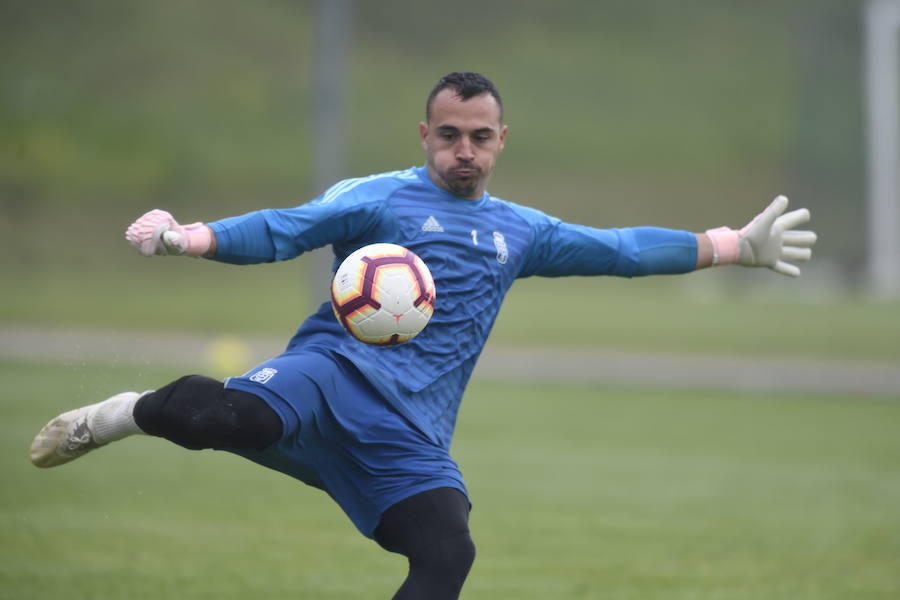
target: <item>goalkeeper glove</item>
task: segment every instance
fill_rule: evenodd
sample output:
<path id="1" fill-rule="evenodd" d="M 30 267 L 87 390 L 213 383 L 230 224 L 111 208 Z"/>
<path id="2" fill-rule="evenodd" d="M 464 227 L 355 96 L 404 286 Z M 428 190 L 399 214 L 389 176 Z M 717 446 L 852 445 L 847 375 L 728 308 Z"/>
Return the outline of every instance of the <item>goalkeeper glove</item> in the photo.
<path id="1" fill-rule="evenodd" d="M 767 208 L 739 231 L 724 227 L 705 231 L 713 245 L 713 265 L 736 264 L 751 267 L 767 267 L 784 275 L 796 277 L 800 275 L 800 268 L 785 261 L 807 261 L 811 258 L 812 248 L 818 238 L 813 231 L 794 231 L 795 227 L 810 220 L 810 212 L 804 208 L 785 213 L 789 200 L 784 196 L 778 196 Z"/>
<path id="2" fill-rule="evenodd" d="M 138 250 L 143 256 L 164 255 L 177 255 L 186 254 L 190 256 L 201 256 L 208 252 L 212 243 L 212 232 L 207 226 L 199 222 L 187 225 L 181 225 L 166 211 L 156 209 L 146 213 L 136 220 L 127 230 L 125 236 L 128 242 Z"/>

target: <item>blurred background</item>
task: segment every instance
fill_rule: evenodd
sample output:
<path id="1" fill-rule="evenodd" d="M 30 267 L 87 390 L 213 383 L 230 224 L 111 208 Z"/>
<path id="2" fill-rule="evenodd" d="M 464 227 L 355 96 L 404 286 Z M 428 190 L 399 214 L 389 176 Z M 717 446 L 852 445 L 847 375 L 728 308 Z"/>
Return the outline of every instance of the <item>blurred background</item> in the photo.
<path id="1" fill-rule="evenodd" d="M 327 496 L 223 452 L 194 453 L 141 435 L 58 470 L 37 471 L 25 456 L 32 437 L 54 414 L 129 389 L 152 389 L 189 371 L 229 377 L 276 353 L 328 289 L 327 252 L 279 264 L 236 267 L 198 259 L 141 257 L 123 240 L 126 227 L 147 209 L 166 208 L 183 223 L 305 203 L 336 180 L 423 164 L 417 133 L 428 91 L 448 71 L 476 69 L 494 79 L 503 97 L 510 134 L 489 191 L 565 219 L 600 227 L 655 225 L 700 231 L 722 225 L 741 227 L 779 193 L 811 210 L 819 241 L 799 280 L 761 269 L 721 268 L 676 277 L 527 279 L 513 286 L 461 409 L 453 450 L 472 492 L 479 558 L 466 586 L 466 599 L 580 598 L 830 600 L 894 600 L 900 596 L 900 435 L 900 301 L 873 294 L 869 288 L 863 3 L 850 0 L 458 0 L 448 3 L 401 0 L 129 0 L 0 0 L 0 585 L 0 599 L 107 598 L 389 598 L 407 569 L 402 557 L 381 552 L 356 532 Z"/>
<path id="2" fill-rule="evenodd" d="M 811 210 L 820 241 L 800 280 L 738 269 L 720 269 L 670 281 L 573 283 L 558 301 L 543 283 L 525 282 L 513 300 L 546 312 L 546 302 L 588 302 L 612 296 L 626 312 L 635 298 L 667 299 L 640 314 L 685 315 L 696 304 L 759 300 L 832 306 L 835 313 L 863 318 L 849 325 L 900 357 L 900 343 L 891 341 L 900 312 L 895 302 L 870 303 L 867 295 L 861 3 L 842 0 L 629 2 L 619 0 L 493 1 L 460 0 L 450 5 L 399 0 L 347 3 L 344 38 L 326 38 L 319 2 L 286 0 L 113 2 L 104 0 L 61 3 L 3 1 L 0 42 L 0 266 L 5 284 L 0 305 L 2 320 L 132 328 L 182 327 L 280 332 L 293 327 L 316 300 L 324 299 L 327 280 L 309 277 L 309 260 L 248 270 L 188 261 L 142 259 L 124 243 L 123 231 L 132 220 L 150 208 L 166 208 L 182 221 L 211 220 L 265 207 L 293 206 L 308 201 L 337 179 L 422 164 L 416 129 L 427 93 L 440 76 L 452 70 L 479 70 L 494 80 L 504 98 L 510 138 L 490 187 L 492 194 L 597 228 L 647 224 L 696 230 L 722 225 L 741 227 L 778 193 Z M 317 108 L 322 106 L 322 54 L 339 68 L 334 124 L 316 129 Z M 497 338 L 548 341 L 566 324 L 512 324 L 502 316 Z M 820 330 L 813 346 L 839 353 L 846 331 L 824 340 Z M 608 339 L 600 325 L 589 324 L 585 344 Z M 819 328 L 827 331 L 835 317 L 819 314 Z"/>

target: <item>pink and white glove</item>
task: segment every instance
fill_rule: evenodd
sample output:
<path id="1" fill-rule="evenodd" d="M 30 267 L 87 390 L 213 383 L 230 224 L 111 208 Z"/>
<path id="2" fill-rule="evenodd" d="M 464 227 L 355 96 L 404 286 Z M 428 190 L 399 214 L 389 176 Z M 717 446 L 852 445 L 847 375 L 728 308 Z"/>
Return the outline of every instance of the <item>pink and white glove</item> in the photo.
<path id="1" fill-rule="evenodd" d="M 179 225 L 170 213 L 159 209 L 155 209 L 144 214 L 127 229 L 125 236 L 128 242 L 138 250 L 143 256 L 164 255 L 177 255 L 202 256 L 210 249 L 212 241 L 210 228 L 199 222 L 186 225 Z"/>
<path id="2" fill-rule="evenodd" d="M 810 261 L 813 246 L 818 238 L 813 231 L 795 231 L 794 228 L 810 220 L 810 211 L 804 208 L 783 214 L 788 205 L 788 199 L 784 196 L 778 196 L 766 209 L 739 231 L 724 227 L 705 231 L 713 245 L 713 265 L 737 264 L 750 267 L 766 267 L 784 275 L 796 277 L 802 273 L 798 267 L 785 261 Z"/>

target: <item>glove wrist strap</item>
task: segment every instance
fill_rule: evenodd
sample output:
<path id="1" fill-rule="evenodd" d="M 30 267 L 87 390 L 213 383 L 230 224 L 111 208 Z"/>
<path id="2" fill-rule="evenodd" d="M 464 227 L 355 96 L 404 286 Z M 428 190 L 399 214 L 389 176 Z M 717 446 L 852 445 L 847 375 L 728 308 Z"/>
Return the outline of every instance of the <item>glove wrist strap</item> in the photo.
<path id="1" fill-rule="evenodd" d="M 712 265 L 722 265 L 737 264 L 740 252 L 740 232 L 726 227 L 720 227 L 715 229 L 710 229 L 705 232 L 712 244 L 713 252 Z"/>
<path id="2" fill-rule="evenodd" d="M 210 249 L 211 243 L 211 232 L 209 228 L 202 223 L 199 222 L 183 226 L 185 239 L 185 245 L 184 254 L 197 257 L 202 256 Z"/>

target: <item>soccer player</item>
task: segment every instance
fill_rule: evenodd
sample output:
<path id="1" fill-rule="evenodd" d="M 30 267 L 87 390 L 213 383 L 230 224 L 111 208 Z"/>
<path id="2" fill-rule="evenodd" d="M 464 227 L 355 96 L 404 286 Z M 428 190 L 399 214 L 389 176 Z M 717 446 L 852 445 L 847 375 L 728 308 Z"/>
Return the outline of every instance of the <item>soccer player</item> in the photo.
<path id="1" fill-rule="evenodd" d="M 385 348 L 363 344 L 343 330 L 326 302 L 300 326 L 282 354 L 224 382 L 200 375 L 188 375 L 150 392 L 124 392 L 104 401 L 60 414 L 39 432 L 31 447 L 31 461 L 40 468 L 58 466 L 126 436 L 141 433 L 162 437 L 189 449 L 224 449 L 328 492 L 360 531 L 386 549 L 407 556 L 410 570 L 394 599 L 456 599 L 476 555 L 467 524 L 470 505 L 464 480 L 448 451 L 462 395 L 506 293 L 516 278 L 532 276 L 596 275 L 633 276 L 685 273 L 714 265 L 762 266 L 792 277 L 801 273 L 790 261 L 809 260 L 816 234 L 792 229 L 810 218 L 806 209 L 785 213 L 788 201 L 780 196 L 743 229 L 718 228 L 699 233 L 650 227 L 599 229 L 563 222 L 544 213 L 490 196 L 485 190 L 507 136 L 500 96 L 491 81 L 477 73 L 452 73 L 440 79 L 427 98 L 425 120 L 418 125 L 426 165 L 339 182 L 311 202 L 289 209 L 268 209 L 209 223 L 179 224 L 171 214 L 155 209 L 138 218 L 126 232 L 126 239 L 144 255 L 187 255 L 241 265 L 291 259 L 309 250 L 331 244 L 337 265 L 355 249 L 374 242 L 390 242 L 410 248 L 426 262 L 434 277 L 439 299 L 432 320 L 423 332 L 405 344 Z"/>

